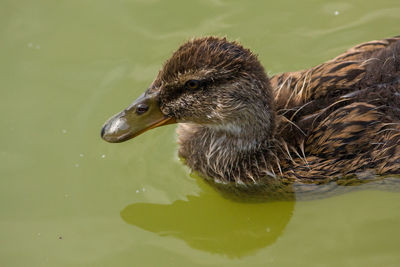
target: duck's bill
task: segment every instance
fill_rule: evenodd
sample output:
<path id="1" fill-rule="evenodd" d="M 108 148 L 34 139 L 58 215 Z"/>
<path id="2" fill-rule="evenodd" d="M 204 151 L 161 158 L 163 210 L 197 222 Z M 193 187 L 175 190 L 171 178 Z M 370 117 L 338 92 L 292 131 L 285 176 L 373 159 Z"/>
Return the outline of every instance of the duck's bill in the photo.
<path id="1" fill-rule="evenodd" d="M 161 112 L 157 99 L 157 95 L 148 95 L 142 94 L 137 100 L 124 110 L 110 118 L 104 125 L 101 132 L 101 136 L 106 142 L 116 143 L 123 142 L 135 137 L 148 130 L 164 125 L 170 124 L 176 122 L 174 118 L 166 116 Z"/>

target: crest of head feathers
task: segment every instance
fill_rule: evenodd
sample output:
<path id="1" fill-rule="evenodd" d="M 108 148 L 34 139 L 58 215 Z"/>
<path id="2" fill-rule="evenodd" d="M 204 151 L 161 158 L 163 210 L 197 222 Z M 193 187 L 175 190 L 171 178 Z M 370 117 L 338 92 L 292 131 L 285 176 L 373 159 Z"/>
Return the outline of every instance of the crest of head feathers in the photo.
<path id="1" fill-rule="evenodd" d="M 173 54 L 171 58 L 167 60 L 158 76 L 159 82 L 168 83 L 178 79 L 178 76 L 187 73 L 193 73 L 201 71 L 207 72 L 209 76 L 216 76 L 228 79 L 231 75 L 250 74 L 256 75 L 260 73 L 264 73 L 264 70 L 257 58 L 251 51 L 242 47 L 239 43 L 226 41 L 226 38 L 206 37 L 207 38 L 194 39 L 184 44 Z"/>

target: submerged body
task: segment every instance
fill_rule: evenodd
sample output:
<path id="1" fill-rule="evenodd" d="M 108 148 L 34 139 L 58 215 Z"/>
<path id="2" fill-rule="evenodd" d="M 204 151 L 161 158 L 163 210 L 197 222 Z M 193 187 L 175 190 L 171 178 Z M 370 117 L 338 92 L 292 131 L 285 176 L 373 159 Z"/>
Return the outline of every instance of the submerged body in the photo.
<path id="1" fill-rule="evenodd" d="M 179 153 L 190 167 L 220 189 L 228 188 L 251 193 L 255 191 L 292 191 L 292 184 L 326 184 L 330 182 L 357 183 L 363 182 L 362 171 L 377 175 L 400 174 L 400 37 L 361 44 L 328 62 L 307 70 L 285 73 L 268 78 L 263 68 L 255 56 L 237 43 L 218 38 L 209 37 L 191 41 L 181 46 L 166 63 L 146 93 L 132 105 L 109 120 L 103 128 L 102 135 L 105 140 L 112 142 L 124 141 L 148 129 L 178 121 Z"/>

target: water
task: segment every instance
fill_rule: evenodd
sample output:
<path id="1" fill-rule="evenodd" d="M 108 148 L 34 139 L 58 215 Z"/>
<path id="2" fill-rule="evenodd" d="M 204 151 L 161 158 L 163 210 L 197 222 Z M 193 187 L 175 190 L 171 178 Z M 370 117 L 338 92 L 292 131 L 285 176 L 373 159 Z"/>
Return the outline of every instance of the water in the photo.
<path id="1" fill-rule="evenodd" d="M 313 201 L 248 204 L 232 202 L 223 198 L 202 181 L 190 175 L 190 171 L 178 160 L 174 125 L 158 128 L 125 143 L 115 145 L 106 143 L 99 138 L 100 127 L 107 118 L 132 102 L 152 81 L 161 65 L 178 45 L 193 36 L 218 35 L 239 41 L 256 52 L 270 74 L 309 67 L 335 56 L 351 46 L 364 41 L 399 35 L 400 7 L 398 0 L 329 2 L 318 0 L 296 1 L 226 1 L 222 0 L 196 1 L 93 1 L 13 1 L 3 0 L 0 5 L 0 82 L 1 139 L 0 148 L 0 266 L 7 266 L 266 266 L 396 266 L 400 259 L 400 193 L 374 190 L 365 190 Z"/>

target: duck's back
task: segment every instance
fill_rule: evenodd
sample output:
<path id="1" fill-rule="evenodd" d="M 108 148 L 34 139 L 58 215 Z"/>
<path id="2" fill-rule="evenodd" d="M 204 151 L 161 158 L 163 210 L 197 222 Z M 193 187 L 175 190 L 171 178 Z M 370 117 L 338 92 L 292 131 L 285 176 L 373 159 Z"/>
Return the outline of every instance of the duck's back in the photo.
<path id="1" fill-rule="evenodd" d="M 295 150 L 301 151 L 297 158 L 288 155 L 288 158 L 295 158 L 288 166 L 288 170 L 292 169 L 296 176 L 303 178 L 320 179 L 327 175 L 344 175 L 367 169 L 373 169 L 377 174 L 400 173 L 400 36 L 388 39 L 368 42 L 353 47 L 343 54 L 329 61 L 308 70 L 280 74 L 271 78 L 271 84 L 274 89 L 277 108 L 277 112 L 281 119 L 277 130 L 282 142 L 286 142 L 288 146 Z"/>
<path id="2" fill-rule="evenodd" d="M 276 75 L 271 78 L 271 84 L 275 91 L 275 100 L 278 110 L 292 108 L 316 100 L 324 100 L 346 95 L 351 92 L 359 91 L 366 88 L 387 85 L 394 83 L 399 83 L 400 75 L 400 36 L 393 38 L 369 42 L 358 45 L 352 48 L 335 58 L 312 68 L 295 72 L 287 72 L 282 74 Z"/>

